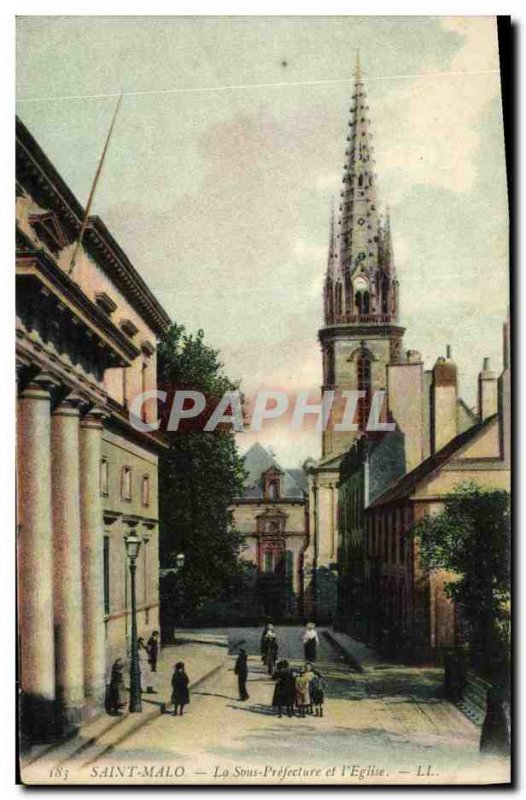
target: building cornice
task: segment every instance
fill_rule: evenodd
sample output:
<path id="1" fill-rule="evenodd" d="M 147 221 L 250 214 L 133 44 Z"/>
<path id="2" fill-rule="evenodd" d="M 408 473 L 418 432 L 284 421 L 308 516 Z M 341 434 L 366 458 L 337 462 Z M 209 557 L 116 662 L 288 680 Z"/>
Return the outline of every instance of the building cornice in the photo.
<path id="1" fill-rule="evenodd" d="M 349 340 L 350 336 L 358 338 L 359 337 L 370 340 L 372 338 L 383 338 L 391 336 L 400 337 L 405 333 L 405 328 L 397 324 L 372 322 L 368 323 L 355 324 L 349 323 L 325 326 L 318 331 L 319 342 L 323 344 L 327 341 L 337 339 L 342 339 Z"/>
<path id="2" fill-rule="evenodd" d="M 170 327 L 171 319 L 146 284 L 100 218 L 90 217 L 83 242 L 84 246 L 120 291 L 156 334 L 160 335 Z M 67 225 L 74 236 L 78 236 L 86 212 L 23 123 L 17 117 L 16 122 L 16 157 L 17 175 L 23 172 L 29 181 L 34 181 L 40 191 L 45 193 L 51 207 Z M 19 179 L 18 183 L 25 188 L 25 181 Z"/>
<path id="3" fill-rule="evenodd" d="M 17 228 L 17 249 L 16 262 L 17 292 L 24 281 L 29 280 L 37 281 L 53 294 L 74 313 L 91 332 L 101 340 L 107 348 L 113 352 L 116 362 L 114 366 L 129 366 L 135 358 L 140 355 L 140 351 L 120 329 L 114 324 L 97 304 L 90 301 L 80 288 L 56 263 L 44 250 L 36 250 L 30 239 Z"/>

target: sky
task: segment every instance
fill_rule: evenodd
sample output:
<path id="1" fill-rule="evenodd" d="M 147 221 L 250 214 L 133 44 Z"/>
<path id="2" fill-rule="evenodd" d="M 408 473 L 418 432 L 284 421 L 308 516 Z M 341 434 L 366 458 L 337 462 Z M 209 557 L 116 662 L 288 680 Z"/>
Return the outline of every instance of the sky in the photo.
<path id="1" fill-rule="evenodd" d="M 486 355 L 497 372 L 502 366 L 502 326 L 508 307 L 508 231 L 506 182 L 496 23 L 492 17 L 17 17 L 17 112 L 81 203 L 85 204 L 119 93 L 125 93 L 92 209 L 104 221 L 169 314 L 191 331 L 204 329 L 207 343 L 220 350 L 226 373 L 250 396 L 260 388 L 317 391 L 321 382 L 321 356 L 317 336 L 322 320 L 322 288 L 326 268 L 331 198 L 340 193 L 356 51 L 359 47 L 372 124 L 379 201 L 390 208 L 405 348 L 420 350 L 429 369 L 450 343 L 458 367 L 461 394 L 470 406 L 476 403 L 476 379 Z M 282 465 L 293 467 L 320 454 L 320 434 L 311 428 L 295 433 L 276 423 L 257 434 L 243 433 L 237 438 L 243 451 L 256 439 L 272 447 Z"/>

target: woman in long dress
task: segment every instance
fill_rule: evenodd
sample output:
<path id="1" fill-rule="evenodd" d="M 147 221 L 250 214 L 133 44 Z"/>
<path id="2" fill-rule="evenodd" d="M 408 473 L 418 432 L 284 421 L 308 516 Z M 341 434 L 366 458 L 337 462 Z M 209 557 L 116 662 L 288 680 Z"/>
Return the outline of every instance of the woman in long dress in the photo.
<path id="1" fill-rule="evenodd" d="M 179 715 L 183 715 L 184 706 L 190 702 L 189 689 L 189 678 L 185 671 L 185 666 L 183 662 L 177 662 L 174 667 L 174 672 L 172 678 L 172 693 L 171 700 L 174 706 L 173 716 L 177 716 L 178 707 L 180 710 Z"/>
<path id="2" fill-rule="evenodd" d="M 141 692 L 152 693 L 156 693 L 153 684 L 153 679 L 150 667 L 148 648 L 143 637 L 139 637 L 137 641 L 137 647 L 138 661 L 140 673 Z"/>
<path id="3" fill-rule="evenodd" d="M 269 675 L 273 674 L 275 665 L 277 661 L 279 647 L 278 644 L 277 637 L 273 629 L 273 625 L 270 623 L 263 642 L 264 660 Z"/>
<path id="4" fill-rule="evenodd" d="M 276 683 L 273 696 L 272 705 L 278 709 L 278 717 L 282 718 L 282 708 L 286 708 L 288 716 L 292 716 L 294 711 L 295 691 L 295 678 L 287 660 L 283 660 L 278 662 L 274 676 Z"/>
<path id="5" fill-rule="evenodd" d="M 304 646 L 304 653 L 306 662 L 312 662 L 316 661 L 317 647 L 319 644 L 319 638 L 316 629 L 315 623 L 309 622 L 306 627 L 302 639 Z"/>
<path id="6" fill-rule="evenodd" d="M 127 697 L 124 679 L 124 675 L 125 663 L 123 659 L 117 658 L 113 665 L 112 669 L 107 701 L 107 712 L 112 715 L 120 715 L 127 702 Z"/>

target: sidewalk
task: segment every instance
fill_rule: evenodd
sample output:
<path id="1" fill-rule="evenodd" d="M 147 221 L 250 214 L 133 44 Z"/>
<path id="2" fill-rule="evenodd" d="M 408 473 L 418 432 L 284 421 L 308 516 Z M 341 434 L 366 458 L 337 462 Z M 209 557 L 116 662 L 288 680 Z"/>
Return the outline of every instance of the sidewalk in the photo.
<path id="1" fill-rule="evenodd" d="M 323 634 L 327 639 L 343 656 L 351 668 L 355 671 L 361 673 L 368 669 L 373 669 L 377 666 L 383 663 L 379 655 L 373 650 L 361 642 L 344 633 L 334 631 L 334 629 L 324 629 Z"/>
<path id="2" fill-rule="evenodd" d="M 142 693 L 142 712 L 130 714 L 126 709 L 123 716 L 115 717 L 104 713 L 82 726 L 77 735 L 57 745 L 35 748 L 27 756 L 20 758 L 21 780 L 25 783 L 49 782 L 51 769 L 56 772 L 57 783 L 69 766 L 80 767 L 111 751 L 131 734 L 171 707 L 171 680 L 174 664 L 178 661 L 183 661 L 190 680 L 190 691 L 203 681 L 210 677 L 228 661 L 228 637 L 221 635 L 202 636 L 199 631 L 184 631 L 175 641 L 174 645 L 162 649 L 155 676 L 156 694 Z"/>

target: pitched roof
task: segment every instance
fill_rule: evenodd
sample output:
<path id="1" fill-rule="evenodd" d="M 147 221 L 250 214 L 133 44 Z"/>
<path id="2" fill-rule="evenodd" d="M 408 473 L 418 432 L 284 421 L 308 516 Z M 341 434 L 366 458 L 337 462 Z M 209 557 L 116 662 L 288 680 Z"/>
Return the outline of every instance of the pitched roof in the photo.
<path id="1" fill-rule="evenodd" d="M 302 469 L 283 469 L 271 453 L 259 443 L 257 442 L 249 448 L 244 457 L 244 467 L 248 474 L 245 480 L 245 489 L 242 498 L 263 498 L 263 474 L 270 469 L 274 469 L 282 473 L 282 487 L 281 498 L 303 499 L 308 486 L 308 478 Z"/>
<path id="2" fill-rule="evenodd" d="M 458 435 L 451 440 L 441 449 L 426 459 L 404 476 L 394 485 L 377 498 L 368 508 L 374 508 L 409 496 L 414 492 L 416 485 L 432 474 L 437 469 L 441 467 L 454 456 L 465 446 L 474 440 L 485 430 L 493 424 L 499 415 L 495 414 Z"/>

